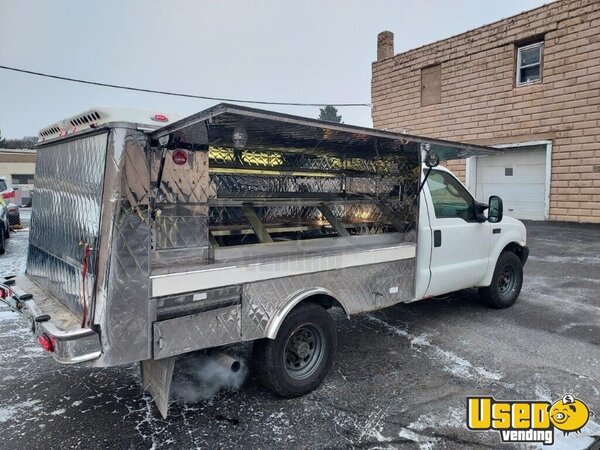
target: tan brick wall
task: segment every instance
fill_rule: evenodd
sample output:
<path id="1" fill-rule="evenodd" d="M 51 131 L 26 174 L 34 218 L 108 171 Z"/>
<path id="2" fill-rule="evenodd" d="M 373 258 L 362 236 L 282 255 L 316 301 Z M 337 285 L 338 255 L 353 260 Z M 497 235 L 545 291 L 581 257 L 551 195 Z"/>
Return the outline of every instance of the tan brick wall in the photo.
<path id="1" fill-rule="evenodd" d="M 405 128 L 411 133 L 489 145 L 544 140 L 553 140 L 552 171 L 550 201 L 550 219 L 600 223 L 600 90 L 600 0 L 559 0 L 551 4 L 372 64 L 372 114 L 375 127 L 398 131 Z M 515 43 L 537 35 L 544 35 L 543 83 L 515 88 Z M 421 108 L 421 68 L 441 63 L 441 103 Z M 465 172 L 464 161 L 452 161 L 446 165 L 464 180 Z"/>

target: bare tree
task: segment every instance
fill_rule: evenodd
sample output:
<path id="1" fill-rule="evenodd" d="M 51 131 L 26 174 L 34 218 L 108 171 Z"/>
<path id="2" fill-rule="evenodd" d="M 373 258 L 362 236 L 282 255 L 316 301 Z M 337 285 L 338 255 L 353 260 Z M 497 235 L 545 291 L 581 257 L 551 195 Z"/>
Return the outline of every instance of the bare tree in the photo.
<path id="1" fill-rule="evenodd" d="M 37 138 L 33 136 L 26 136 L 20 139 L 6 139 L 0 140 L 0 146 L 9 149 L 26 149 L 35 147 L 37 142 Z"/>

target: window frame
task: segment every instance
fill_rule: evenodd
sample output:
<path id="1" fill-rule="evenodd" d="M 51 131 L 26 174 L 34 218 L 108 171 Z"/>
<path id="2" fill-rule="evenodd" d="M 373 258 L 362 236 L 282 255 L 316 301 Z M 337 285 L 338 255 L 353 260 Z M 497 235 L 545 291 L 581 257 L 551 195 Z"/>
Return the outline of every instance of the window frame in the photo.
<path id="1" fill-rule="evenodd" d="M 541 83 L 543 79 L 543 66 L 544 44 L 545 44 L 544 40 L 540 40 L 526 45 L 518 45 L 518 43 L 516 47 L 517 53 L 516 63 L 515 78 L 515 83 L 516 87 L 526 86 L 537 83 Z M 530 64 L 525 66 L 521 66 L 521 54 L 523 50 L 529 50 L 527 49 L 537 48 L 538 46 L 540 50 L 540 54 L 539 63 L 535 64 Z M 535 80 L 520 82 L 520 73 L 521 69 L 532 67 L 536 67 L 534 66 L 539 66 L 539 79 Z"/>
<path id="2" fill-rule="evenodd" d="M 442 103 L 442 63 L 437 63 L 420 68 L 420 107 L 425 107 L 433 105 L 438 105 Z M 425 71 L 425 76 L 429 75 L 430 76 L 434 75 L 433 71 L 437 71 L 439 76 L 439 85 L 437 91 L 433 94 L 435 94 L 435 100 L 430 102 L 424 102 L 424 94 L 427 87 L 431 88 L 431 84 L 427 85 L 424 81 L 424 73 Z M 425 100 L 429 99 L 426 96 Z M 427 93 L 426 93 L 426 95 L 432 95 Z"/>
<path id="3" fill-rule="evenodd" d="M 33 185 L 34 183 L 35 174 L 11 174 L 12 184 L 15 185 Z M 27 177 L 27 182 L 22 182 L 22 181 L 20 177 Z"/>
<path id="4" fill-rule="evenodd" d="M 464 221 L 467 223 L 474 223 L 479 222 L 477 219 L 477 214 L 476 205 L 477 201 L 476 199 L 461 181 L 450 172 L 445 170 L 431 169 L 431 172 L 428 177 L 427 183 L 429 183 L 430 176 L 434 173 L 440 173 L 443 177 L 445 173 L 451 178 L 457 182 L 460 187 L 465 191 L 471 200 L 470 206 L 472 210 L 473 219 L 469 220 L 459 216 L 453 217 L 438 217 L 435 208 L 434 199 L 428 184 L 428 192 L 431 201 L 431 205 L 433 209 L 433 214 L 437 220 L 452 219 L 459 219 Z M 424 170 L 424 173 L 427 173 L 427 170 Z"/>

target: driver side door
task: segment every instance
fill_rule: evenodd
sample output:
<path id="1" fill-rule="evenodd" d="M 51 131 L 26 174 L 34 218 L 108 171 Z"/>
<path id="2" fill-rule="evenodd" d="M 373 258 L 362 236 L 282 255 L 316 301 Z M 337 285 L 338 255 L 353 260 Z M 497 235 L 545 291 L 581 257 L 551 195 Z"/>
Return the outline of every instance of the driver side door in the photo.
<path id="1" fill-rule="evenodd" d="M 425 296 L 434 296 L 477 285 L 483 278 L 489 263 L 489 252 L 491 241 L 491 230 L 488 222 L 476 221 L 475 200 L 465 187 L 449 172 L 433 169 L 427 180 L 428 190 L 426 191 L 432 243 L 430 265 L 430 282 Z"/>

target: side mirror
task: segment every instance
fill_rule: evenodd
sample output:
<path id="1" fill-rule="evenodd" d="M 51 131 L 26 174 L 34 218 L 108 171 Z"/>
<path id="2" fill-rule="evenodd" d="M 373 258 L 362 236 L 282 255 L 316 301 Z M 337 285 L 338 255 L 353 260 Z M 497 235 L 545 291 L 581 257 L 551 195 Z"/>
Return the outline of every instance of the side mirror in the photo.
<path id="1" fill-rule="evenodd" d="M 430 168 L 437 167 L 439 164 L 439 157 L 436 153 L 428 152 L 424 160 L 426 167 Z"/>
<path id="2" fill-rule="evenodd" d="M 502 221 L 503 215 L 503 204 L 502 199 L 498 196 L 493 195 L 489 198 L 488 221 L 491 223 L 497 223 Z"/>

